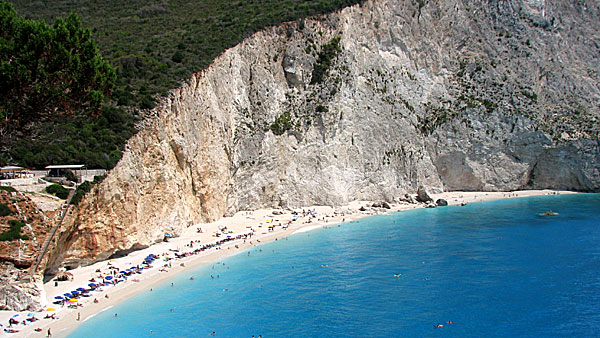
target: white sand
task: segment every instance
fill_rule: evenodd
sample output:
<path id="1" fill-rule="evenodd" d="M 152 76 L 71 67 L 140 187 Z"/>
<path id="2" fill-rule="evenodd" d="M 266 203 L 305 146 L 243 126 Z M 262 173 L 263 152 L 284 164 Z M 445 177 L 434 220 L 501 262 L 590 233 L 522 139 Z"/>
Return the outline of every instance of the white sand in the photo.
<path id="1" fill-rule="evenodd" d="M 180 237 L 132 253 L 124 257 L 72 270 L 73 280 L 59 283 L 56 288 L 53 280 L 45 284 L 47 303 L 46 308 L 54 308 L 58 320 L 42 319 L 48 312 L 35 313 L 39 320 L 26 326 L 18 325 L 13 327 L 21 332 L 13 334 L 5 334 L 15 337 L 25 337 L 46 336 L 49 327 L 54 337 L 63 337 L 76 328 L 78 324 L 89 319 L 102 311 L 107 311 L 115 305 L 140 292 L 149 292 L 151 288 L 181 272 L 199 265 L 207 265 L 260 244 L 286 237 L 291 234 L 313 230 L 324 226 L 337 224 L 376 214 L 374 211 L 357 211 L 362 206 L 370 206 L 373 202 L 363 201 L 356 201 L 345 207 L 335 209 L 328 206 L 314 206 L 296 209 L 297 211 L 312 210 L 316 212 L 315 217 L 299 215 L 297 220 L 290 223 L 294 216 L 289 212 L 282 215 L 271 215 L 272 209 L 239 212 L 232 217 L 226 217 L 212 223 L 190 226 Z M 244 239 L 227 242 L 218 249 L 213 248 L 192 256 L 168 261 L 157 260 L 151 269 L 144 270 L 143 274 L 135 274 L 126 281 L 113 286 L 105 286 L 101 292 L 92 292 L 89 298 L 80 298 L 79 303 L 83 306 L 76 309 L 71 309 L 52 304 L 55 297 L 82 287 L 87 288 L 91 278 L 98 275 L 95 271 L 99 269 L 103 272 L 108 271 L 109 264 L 122 270 L 140 264 L 150 252 L 157 255 L 170 254 L 162 257 L 175 257 L 171 249 L 189 253 L 202 244 L 211 243 L 228 235 L 247 233 L 252 230 L 255 234 L 244 243 Z M 514 192 L 450 192 L 431 195 L 435 200 L 442 198 L 447 200 L 450 205 L 507 198 L 570 193 L 566 191 L 531 190 Z M 390 211 L 399 211 L 424 207 L 424 204 L 395 204 Z M 7 327 L 9 318 L 17 313 L 12 311 L 0 311 L 0 322 Z M 220 238 L 214 237 L 215 233 L 224 226 L 228 228 Z M 29 312 L 21 312 L 18 320 L 24 320 Z M 185 247 L 191 241 L 198 241 L 193 248 Z M 41 328 L 42 332 L 35 332 L 33 328 Z M 202 228 L 202 233 L 197 233 L 197 228 Z M 269 226 L 274 226 L 273 231 L 269 232 Z M 78 312 L 82 320 L 77 321 Z M 170 263 L 171 268 L 162 266 Z M 92 303 L 95 297 L 99 303 Z M 288 228 L 284 230 L 284 225 L 289 224 Z M 344 210 L 344 215 L 338 212 Z"/>

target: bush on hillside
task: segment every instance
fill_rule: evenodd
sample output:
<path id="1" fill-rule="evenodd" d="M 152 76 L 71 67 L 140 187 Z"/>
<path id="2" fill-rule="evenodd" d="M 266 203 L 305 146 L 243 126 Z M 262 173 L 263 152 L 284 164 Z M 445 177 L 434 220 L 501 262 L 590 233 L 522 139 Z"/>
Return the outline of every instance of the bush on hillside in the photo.
<path id="1" fill-rule="evenodd" d="M 12 209 L 9 208 L 6 204 L 2 203 L 0 203 L 0 217 L 5 216 L 7 216 L 13 213 Z"/>
<path id="2" fill-rule="evenodd" d="M 60 198 L 61 199 L 67 199 L 70 191 L 59 184 L 53 184 L 45 188 L 47 193 L 54 195 Z"/>
<path id="3" fill-rule="evenodd" d="M 93 186 L 92 182 L 86 181 L 85 181 L 77 187 L 77 188 L 74 195 L 71 200 L 71 204 L 76 205 L 78 205 L 81 200 L 82 200 L 84 195 L 88 192 L 90 191 Z"/>
<path id="4" fill-rule="evenodd" d="M 25 225 L 22 221 L 16 220 L 9 220 L 8 223 L 11 229 L 7 231 L 0 234 L 0 241 L 9 241 L 21 239 L 23 240 L 27 240 L 30 238 L 26 235 L 21 235 L 21 230 Z"/>
<path id="5" fill-rule="evenodd" d="M 0 186 L 0 191 L 14 192 L 18 191 L 14 188 L 9 186 Z"/>

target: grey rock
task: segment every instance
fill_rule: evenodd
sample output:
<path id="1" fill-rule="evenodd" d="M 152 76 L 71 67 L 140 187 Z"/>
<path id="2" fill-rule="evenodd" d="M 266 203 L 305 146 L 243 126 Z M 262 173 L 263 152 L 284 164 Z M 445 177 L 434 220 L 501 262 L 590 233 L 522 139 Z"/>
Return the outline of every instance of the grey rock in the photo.
<path id="1" fill-rule="evenodd" d="M 413 196 L 409 194 L 403 194 L 405 195 L 401 197 L 400 196 L 399 201 L 411 204 L 413 204 L 417 203 L 417 202 Z"/>
<path id="2" fill-rule="evenodd" d="M 417 201 L 420 202 L 426 203 L 428 202 L 432 202 L 433 200 L 429 195 L 426 190 L 423 186 L 419 186 L 418 190 L 417 191 Z"/>
<path id="3" fill-rule="evenodd" d="M 27 272 L 18 270 L 10 263 L 4 262 L 1 267 L 2 274 L 0 277 L 0 310 L 23 311 L 38 311 L 42 309 L 42 303 L 43 299 L 41 291 L 44 289 L 39 277 L 33 278 L 27 274 Z"/>
<path id="4" fill-rule="evenodd" d="M 436 201 L 436 205 L 439 206 L 447 206 L 448 204 L 448 202 L 444 199 L 439 199 Z"/>

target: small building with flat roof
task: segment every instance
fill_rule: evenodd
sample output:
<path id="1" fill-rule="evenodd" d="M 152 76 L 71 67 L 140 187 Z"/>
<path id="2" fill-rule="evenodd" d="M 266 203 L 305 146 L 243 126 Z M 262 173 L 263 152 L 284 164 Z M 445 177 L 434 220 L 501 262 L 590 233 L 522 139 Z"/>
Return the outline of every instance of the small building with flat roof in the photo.
<path id="1" fill-rule="evenodd" d="M 21 178 L 28 174 L 26 168 L 18 166 L 3 166 L 5 167 L 0 167 L 0 178 L 7 179 L 17 178 Z"/>
<path id="2" fill-rule="evenodd" d="M 76 169 L 79 173 L 79 181 L 81 181 L 82 171 L 83 170 L 85 169 L 85 165 L 81 164 L 78 164 L 74 165 L 49 165 L 44 168 L 47 169 L 47 177 L 63 177 L 65 176 L 67 171 L 71 171 L 75 174 Z"/>

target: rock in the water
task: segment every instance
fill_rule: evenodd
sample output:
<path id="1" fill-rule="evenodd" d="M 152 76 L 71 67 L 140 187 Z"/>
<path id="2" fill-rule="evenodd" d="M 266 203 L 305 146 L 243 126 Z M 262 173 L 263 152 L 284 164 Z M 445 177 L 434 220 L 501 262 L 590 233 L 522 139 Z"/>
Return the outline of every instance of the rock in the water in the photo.
<path id="1" fill-rule="evenodd" d="M 448 204 L 448 202 L 444 199 L 438 199 L 436 202 L 437 205 L 440 206 L 447 206 Z"/>
<path id="2" fill-rule="evenodd" d="M 417 191 L 417 201 L 426 203 L 428 202 L 432 202 L 433 200 L 429 195 L 426 190 L 423 186 L 419 186 L 418 190 Z"/>

